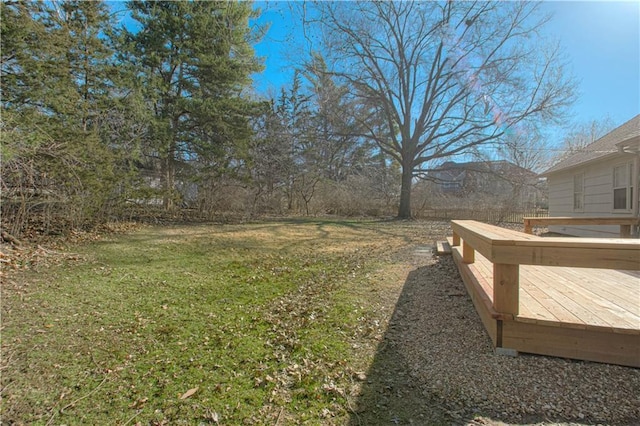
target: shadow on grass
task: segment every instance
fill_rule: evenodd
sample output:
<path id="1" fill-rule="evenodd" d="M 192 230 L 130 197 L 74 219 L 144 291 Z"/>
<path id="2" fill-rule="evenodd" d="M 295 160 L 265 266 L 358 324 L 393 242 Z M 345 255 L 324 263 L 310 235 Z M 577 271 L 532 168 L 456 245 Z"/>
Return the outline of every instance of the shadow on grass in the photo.
<path id="1" fill-rule="evenodd" d="M 413 302 L 421 286 L 420 277 L 423 273 L 429 273 L 429 269 L 438 267 L 434 265 L 416 269 L 408 275 L 401 294 L 395 307 L 386 332 L 378 346 L 374 360 L 368 371 L 359 397 L 349 422 L 350 426 L 394 424 L 447 425 L 452 423 L 452 419 L 437 398 L 429 393 L 415 375 L 410 362 L 407 358 L 406 347 L 402 344 L 412 316 L 407 309 L 412 309 Z M 434 330 L 424 329 L 424 333 L 430 333 Z"/>

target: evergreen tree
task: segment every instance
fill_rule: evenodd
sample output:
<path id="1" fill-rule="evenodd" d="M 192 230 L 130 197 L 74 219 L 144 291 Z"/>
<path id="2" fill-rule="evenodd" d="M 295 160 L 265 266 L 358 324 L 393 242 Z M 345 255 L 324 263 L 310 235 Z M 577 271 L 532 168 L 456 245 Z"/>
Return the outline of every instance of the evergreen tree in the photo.
<path id="1" fill-rule="evenodd" d="M 108 61 L 112 53 L 105 43 L 104 34 L 110 27 L 108 10 L 103 2 L 24 2 L 2 3 L 2 88 L 3 123 L 2 141 L 3 169 L 2 186 L 11 202 L 3 202 L 3 211 L 10 217 L 22 216 L 23 220 L 35 205 L 47 205 L 51 214 L 57 213 L 76 221 L 83 221 L 100 213 L 111 191 L 113 180 L 113 163 L 109 150 L 100 137 L 101 117 L 110 99 L 108 74 L 113 71 Z M 44 194 L 49 198 L 45 202 L 41 199 Z"/>
<path id="2" fill-rule="evenodd" d="M 156 2 L 130 1 L 128 5 L 132 18 L 139 22 L 141 28 L 136 32 L 125 30 L 126 48 L 124 59 L 133 65 L 140 80 L 142 93 L 151 116 L 146 138 L 147 151 L 160 168 L 165 207 L 170 209 L 178 197 L 175 188 L 178 173 L 190 166 L 197 171 L 200 178 L 220 172 L 232 166 L 237 148 L 246 143 L 250 137 L 249 118 L 254 112 L 255 104 L 242 95 L 250 83 L 250 75 L 262 68 L 255 55 L 251 44 L 254 36 L 249 26 L 249 20 L 257 15 L 249 2 Z"/>

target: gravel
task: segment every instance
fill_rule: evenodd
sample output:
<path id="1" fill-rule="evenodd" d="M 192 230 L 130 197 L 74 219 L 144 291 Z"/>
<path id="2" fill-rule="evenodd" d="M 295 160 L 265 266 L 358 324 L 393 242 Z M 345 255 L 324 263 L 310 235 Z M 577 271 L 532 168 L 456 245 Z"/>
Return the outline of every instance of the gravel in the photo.
<path id="1" fill-rule="evenodd" d="M 492 346 L 450 256 L 435 257 L 420 246 L 413 246 L 397 256 L 405 268 L 407 278 L 398 293 L 389 295 L 388 306 L 395 306 L 379 349 L 400 360 L 398 369 L 409 375 L 411 392 L 420 392 L 426 401 L 435 399 L 444 406 L 455 424 L 492 425 L 516 424 L 611 425 L 640 425 L 640 369 L 559 358 L 524 354 L 514 357 L 494 354 Z M 420 424 L 419 420 L 406 422 Z"/>

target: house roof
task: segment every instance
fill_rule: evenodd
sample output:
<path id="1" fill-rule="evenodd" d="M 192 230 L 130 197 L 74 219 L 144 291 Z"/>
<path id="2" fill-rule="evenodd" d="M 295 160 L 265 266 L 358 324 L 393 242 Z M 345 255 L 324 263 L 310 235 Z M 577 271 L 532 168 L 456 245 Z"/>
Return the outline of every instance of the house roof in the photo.
<path id="1" fill-rule="evenodd" d="M 484 174 L 509 180 L 514 178 L 523 179 L 533 178 L 538 175 L 531 171 L 504 160 L 496 161 L 478 161 L 461 163 L 457 163 L 453 161 L 446 161 L 436 168 L 429 171 L 426 178 L 437 183 L 462 183 L 470 176 L 478 174 Z"/>
<path id="2" fill-rule="evenodd" d="M 640 114 L 588 145 L 554 165 L 541 175 L 547 175 L 568 169 L 596 160 L 613 155 L 619 152 L 619 146 L 623 147 L 627 141 L 636 138 L 640 138 Z"/>

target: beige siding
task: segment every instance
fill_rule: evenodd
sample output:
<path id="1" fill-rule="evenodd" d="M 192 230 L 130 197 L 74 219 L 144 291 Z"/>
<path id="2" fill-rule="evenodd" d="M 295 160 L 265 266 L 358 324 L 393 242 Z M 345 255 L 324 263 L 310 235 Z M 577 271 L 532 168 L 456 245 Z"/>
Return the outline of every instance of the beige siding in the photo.
<path id="1" fill-rule="evenodd" d="M 630 160 L 630 156 L 621 156 L 616 158 L 589 165 L 585 167 L 577 167 L 564 172 L 553 174 L 548 177 L 549 191 L 549 216 L 584 217 L 603 217 L 630 216 L 632 212 L 613 212 L 613 167 Z M 590 237 L 614 237 L 619 235 L 619 226 L 551 226 L 549 231 L 572 235 Z M 584 173 L 584 208 L 580 211 L 573 211 L 573 176 L 580 173 Z"/>

